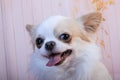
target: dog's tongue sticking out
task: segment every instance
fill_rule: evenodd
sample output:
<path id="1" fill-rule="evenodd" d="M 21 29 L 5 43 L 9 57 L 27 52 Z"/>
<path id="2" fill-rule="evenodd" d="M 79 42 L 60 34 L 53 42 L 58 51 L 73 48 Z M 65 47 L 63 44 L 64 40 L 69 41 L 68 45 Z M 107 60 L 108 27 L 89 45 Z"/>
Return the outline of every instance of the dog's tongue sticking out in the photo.
<path id="1" fill-rule="evenodd" d="M 61 61 L 61 55 L 54 55 L 56 56 L 51 56 L 47 64 L 45 65 L 50 67 L 53 66 Z"/>

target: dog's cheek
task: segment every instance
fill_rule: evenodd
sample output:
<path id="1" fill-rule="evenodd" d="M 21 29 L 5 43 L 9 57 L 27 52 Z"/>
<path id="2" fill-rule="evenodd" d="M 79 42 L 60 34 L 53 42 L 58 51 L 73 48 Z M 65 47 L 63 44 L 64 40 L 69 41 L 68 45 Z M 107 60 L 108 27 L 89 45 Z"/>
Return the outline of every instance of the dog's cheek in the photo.
<path id="1" fill-rule="evenodd" d="M 70 44 L 73 49 L 73 52 L 74 50 L 76 54 L 76 52 L 80 52 L 80 51 L 84 50 L 85 47 L 88 43 L 84 41 L 79 37 L 76 37 L 72 39 L 71 44 Z"/>
<path id="2" fill-rule="evenodd" d="M 55 52 L 58 51 L 62 52 L 66 50 L 67 49 L 71 49 L 71 46 L 67 43 L 62 42 L 58 41 L 56 46 L 54 50 Z"/>
<path id="3" fill-rule="evenodd" d="M 43 45 L 41 48 L 39 48 L 35 47 L 35 54 L 39 55 L 37 56 L 47 55 L 47 51 L 45 49 Z"/>

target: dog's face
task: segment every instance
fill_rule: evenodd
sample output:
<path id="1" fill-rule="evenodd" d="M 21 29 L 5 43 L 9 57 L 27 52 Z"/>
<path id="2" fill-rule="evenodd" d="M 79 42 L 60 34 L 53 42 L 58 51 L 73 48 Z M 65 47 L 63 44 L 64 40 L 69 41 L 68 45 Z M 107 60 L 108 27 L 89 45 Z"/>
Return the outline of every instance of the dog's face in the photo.
<path id="1" fill-rule="evenodd" d="M 42 56 L 42 59 L 47 61 L 46 64 L 46 66 L 58 66 L 66 63 L 70 63 L 73 59 L 81 56 L 82 51 L 84 51 L 87 46 L 88 45 L 93 42 L 92 36 L 95 34 L 102 19 L 101 14 L 99 13 L 92 13 L 85 15 L 78 19 L 73 19 L 61 16 L 53 16 L 44 21 L 38 26 L 27 25 L 27 27 L 26 27 L 30 34 L 32 38 L 33 46 L 34 46 L 35 54 L 36 54 L 41 58 Z"/>

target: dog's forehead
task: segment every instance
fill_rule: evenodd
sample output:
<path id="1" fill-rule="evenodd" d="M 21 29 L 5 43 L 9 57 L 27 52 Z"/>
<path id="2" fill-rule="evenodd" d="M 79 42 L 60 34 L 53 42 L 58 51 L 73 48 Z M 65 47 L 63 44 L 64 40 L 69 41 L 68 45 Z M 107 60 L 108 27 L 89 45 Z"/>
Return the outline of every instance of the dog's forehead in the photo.
<path id="1" fill-rule="evenodd" d="M 37 33 L 40 34 L 38 33 L 43 34 L 48 33 L 50 33 L 48 34 L 53 33 L 53 31 L 57 24 L 66 19 L 68 19 L 70 18 L 66 17 L 58 15 L 59 16 L 52 16 L 43 21 L 42 24 L 39 25 L 37 29 Z"/>

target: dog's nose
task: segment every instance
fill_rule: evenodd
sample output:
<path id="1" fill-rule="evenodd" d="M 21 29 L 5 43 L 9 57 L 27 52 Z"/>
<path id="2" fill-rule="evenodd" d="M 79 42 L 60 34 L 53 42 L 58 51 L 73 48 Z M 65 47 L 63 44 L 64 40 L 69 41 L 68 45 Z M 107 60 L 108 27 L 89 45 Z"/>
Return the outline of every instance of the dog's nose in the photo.
<path id="1" fill-rule="evenodd" d="M 45 46 L 46 50 L 50 50 L 49 51 L 53 50 L 53 49 L 56 44 L 54 41 L 50 41 L 46 43 Z"/>

